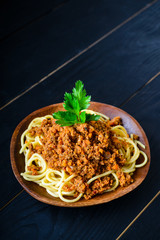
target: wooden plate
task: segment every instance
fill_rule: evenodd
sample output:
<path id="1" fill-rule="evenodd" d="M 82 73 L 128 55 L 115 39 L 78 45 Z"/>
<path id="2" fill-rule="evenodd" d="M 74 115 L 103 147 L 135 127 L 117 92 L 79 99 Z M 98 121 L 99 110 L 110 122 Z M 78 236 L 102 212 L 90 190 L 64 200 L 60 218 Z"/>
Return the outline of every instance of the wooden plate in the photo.
<path id="1" fill-rule="evenodd" d="M 106 193 L 96 196 L 92 199 L 88 200 L 82 199 L 77 202 L 73 203 L 68 203 L 64 202 L 57 198 L 55 198 L 48 194 L 46 190 L 35 183 L 27 181 L 20 176 L 20 173 L 24 172 L 24 154 L 19 154 L 20 146 L 20 138 L 23 132 L 28 126 L 31 121 L 36 117 L 40 117 L 63 109 L 62 103 L 60 103 L 48 106 L 35 111 L 29 115 L 23 120 L 19 124 L 16 128 L 13 134 L 11 141 L 10 149 L 10 153 L 12 168 L 16 178 L 25 190 L 32 196 L 38 200 L 48 204 L 59 206 L 68 207 L 79 207 L 95 205 L 105 203 L 122 196 L 130 192 L 134 189 L 140 185 L 145 178 L 148 172 L 150 164 L 150 150 L 148 141 L 146 136 L 142 128 L 138 122 L 134 118 L 124 111 L 120 109 L 110 105 L 95 102 L 91 102 L 89 109 L 105 114 L 111 118 L 111 119 L 116 116 L 120 116 L 122 118 L 123 124 L 129 134 L 133 133 L 139 135 L 141 141 L 146 147 L 145 152 L 148 157 L 148 162 L 143 168 L 138 168 L 134 174 L 134 180 L 135 180 L 132 184 L 127 187 L 118 187 L 115 191 Z"/>

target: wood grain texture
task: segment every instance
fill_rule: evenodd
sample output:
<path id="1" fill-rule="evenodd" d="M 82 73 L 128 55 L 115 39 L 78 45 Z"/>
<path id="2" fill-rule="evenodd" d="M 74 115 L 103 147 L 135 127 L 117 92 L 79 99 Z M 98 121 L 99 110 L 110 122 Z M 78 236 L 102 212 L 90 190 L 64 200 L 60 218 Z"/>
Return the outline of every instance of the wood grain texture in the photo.
<path id="1" fill-rule="evenodd" d="M 19 174 L 24 172 L 25 166 L 24 155 L 20 155 L 19 151 L 21 147 L 20 145 L 20 141 L 22 133 L 26 130 L 29 124 L 34 118 L 44 116 L 49 114 L 49 115 L 55 112 L 64 110 L 62 103 L 49 106 L 38 110 L 32 113 L 23 120 L 16 128 L 13 134 L 10 147 L 10 153 L 12 168 L 15 175 L 17 179 L 22 186 L 30 195 L 39 200 L 45 203 L 58 206 L 67 207 L 83 207 L 87 206 L 96 205 L 108 202 L 120 197 L 128 193 L 133 190 L 140 185 L 145 178 L 148 172 L 150 164 L 150 150 L 148 141 L 146 136 L 143 130 L 136 120 L 131 116 L 125 112 L 120 109 L 113 106 L 95 102 L 91 102 L 91 104 L 89 108 L 97 112 L 100 112 L 106 115 L 111 119 L 119 115 L 122 118 L 123 124 L 129 134 L 133 133 L 139 136 L 140 140 L 147 148 L 144 150 L 148 157 L 148 163 L 142 168 L 137 168 L 134 177 L 134 183 L 133 183 L 127 187 L 119 187 L 114 191 L 97 196 L 89 200 L 89 201 L 82 198 L 78 201 L 73 203 L 68 203 L 64 202 L 59 199 L 53 197 L 47 193 L 45 189 L 32 182 L 27 181 Z"/>
<path id="2" fill-rule="evenodd" d="M 86 0 L 76 1 L 72 0 L 60 8 L 59 8 L 23 29 L 1 43 L 0 48 L 2 59 L 2 76 L 0 92 L 0 107 L 6 103 L 36 82 L 37 82 L 56 68 L 75 55 L 80 52 L 89 45 L 143 7 L 151 0 L 137 0 L 133 2 L 126 0 L 111 0 L 113 1 L 105 0 Z M 23 10 L 14 15 L 13 25 L 15 20 L 20 13 L 23 15 Z M 33 15 L 33 12 L 37 13 L 39 8 L 34 11 L 32 6 L 30 11 Z M 11 11 L 15 12 L 16 7 L 14 6 L 8 13 Z M 30 6 L 27 1 L 25 4 Z M 16 22 L 20 23 L 19 18 Z M 41 6 L 44 4 L 41 0 Z M 28 12 L 26 6 L 26 12 Z M 26 17 L 28 20 L 28 15 Z"/>
<path id="3" fill-rule="evenodd" d="M 27 26 L 38 20 L 56 9 L 56 8 L 61 6 L 67 2 L 69 1 L 65 0 L 53 0 L 55 1 L 49 0 L 45 0 L 47 1 L 41 0 L 35 0 L 33 1 L 29 0 L 24 2 L 19 0 L 15 0 L 14 2 L 11 0 L 0 1 L 0 22 L 4 24 L 1 25 L 0 40 L 0 41 L 4 40 L 12 35 L 18 31 L 20 31 Z"/>
<path id="4" fill-rule="evenodd" d="M 9 147 L 11 136 L 18 122 L 34 110 L 47 105 L 62 101 L 64 91 L 70 91 L 75 81 L 80 78 L 84 81 L 88 94 L 92 94 L 92 100 L 104 102 L 119 106 L 159 71 L 160 55 L 159 37 L 160 21 L 159 17 L 160 1 L 121 28 L 96 47 L 72 63 L 67 67 L 27 94 L 10 105 L 0 113 L 0 128 L 1 136 L 0 140 L 1 154 L 0 180 L 3 184 L 1 186 L 1 196 L 0 200 L 2 206 L 22 189 L 13 175 L 10 164 Z M 160 76 L 147 85 L 122 108 L 135 117 L 144 129 L 149 139 L 152 159 L 149 172 L 143 183 L 135 190 L 120 198 L 102 205 L 85 208 L 61 208 L 45 204 L 38 201 L 25 192 L 21 194 L 2 211 L 0 217 L 1 240 L 20 239 L 26 240 L 30 239 L 47 240 L 57 239 L 90 240 L 115 240 L 120 234 L 155 195 L 160 188 L 159 176 L 160 162 L 159 128 L 160 106 Z M 74 54 L 80 52 L 85 46 L 105 33 L 127 16 L 135 12 L 144 1 L 115 1 L 107 1 L 107 11 L 102 3 L 102 12 L 94 0 L 91 4 L 92 12 L 88 17 L 88 9 L 83 1 L 82 14 L 84 21 L 80 21 L 81 17 L 77 13 L 76 8 L 71 8 L 66 5 L 63 11 L 56 11 L 56 15 L 51 15 L 27 28 L 7 39 L 1 46 L 1 52 L 3 56 L 3 65 L 1 73 L 1 105 L 41 78 Z M 122 239 L 148 238 L 157 240 L 154 234 L 157 230 L 157 225 L 153 223 L 159 223 L 157 205 L 151 204 L 152 210 L 146 213 L 134 227 L 131 232 Z M 53 27 L 53 18 L 57 16 L 59 31 Z M 63 20 L 63 16 L 67 16 L 67 12 L 70 12 L 70 17 Z M 58 40 L 53 43 L 55 31 Z M 73 25 L 67 25 L 72 21 L 75 16 Z M 137 225 L 137 236 L 134 231 Z M 85 19 L 90 19 L 86 25 Z M 103 10 L 108 13 L 103 15 Z M 82 35 L 84 40 L 80 41 Z M 152 231 L 148 232 L 149 227 Z M 70 35 L 66 36 L 69 31 Z"/>
<path id="5" fill-rule="evenodd" d="M 138 240 L 145 239 L 152 239 L 156 240 L 160 239 L 160 230 L 159 232 L 160 226 L 160 194 L 154 201 L 146 210 L 138 219 L 124 234 L 121 239 L 134 239 Z"/>
<path id="6" fill-rule="evenodd" d="M 21 120 L 33 111 L 42 107 L 55 103 L 63 101 L 63 96 L 65 91 L 70 92 L 76 80 L 81 79 L 84 83 L 88 94 L 92 96 L 92 101 L 102 102 L 117 106 L 121 105 L 124 101 L 159 71 L 160 52 L 158 37 L 159 15 L 160 5 L 155 4 L 155 11 L 153 6 L 113 34 L 108 38 L 86 53 L 78 59 L 71 63 L 63 69 L 43 82 L 23 96 L 1 111 L 0 126 L 3 138 L 0 138 L 1 152 L 1 162 L 4 167 L 0 171 L 0 179 L 6 178 L 5 185 L 2 186 L 1 192 L 3 197 L 0 201 L 0 205 L 2 206 L 19 192 L 21 188 L 14 177 L 10 166 L 9 147 L 11 137 L 15 128 Z M 6 185 L 8 189 L 6 192 Z"/>
<path id="7" fill-rule="evenodd" d="M 130 102 L 123 106 L 124 110 L 131 113 L 140 123 L 146 132 L 150 143 L 152 160 L 149 172 L 143 183 L 136 189 L 123 197 L 120 198 L 102 205 L 85 208 L 61 208 L 44 204 L 34 199 L 25 192 L 24 192 L 19 196 L 6 208 L 1 212 L 1 240 L 14 238 L 21 239 L 44 239 L 45 237 L 50 240 L 55 239 L 74 239 L 92 240 L 90 239 L 101 240 L 112 240 L 117 238 L 120 234 L 154 196 L 160 188 L 159 177 L 160 162 L 156 159 L 160 159 L 159 136 L 158 132 L 159 126 L 159 116 L 160 94 L 159 87 L 160 77 L 158 77 L 140 91 Z M 153 234 L 157 226 L 152 225 Z"/>

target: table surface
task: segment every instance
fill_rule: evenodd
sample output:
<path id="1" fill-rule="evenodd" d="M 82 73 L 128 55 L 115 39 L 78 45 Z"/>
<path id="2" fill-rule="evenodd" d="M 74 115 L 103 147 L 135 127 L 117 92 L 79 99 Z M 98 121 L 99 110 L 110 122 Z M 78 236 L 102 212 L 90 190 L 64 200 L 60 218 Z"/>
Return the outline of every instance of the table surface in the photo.
<path id="1" fill-rule="evenodd" d="M 160 6 L 160 1 L 142 0 L 129 1 L 125 0 L 83 0 L 79 1 L 69 0 L 24 1 L 16 0 L 7 0 L 0 3 L 1 33 L 0 37 L 1 63 L 1 71 L 2 75 L 0 91 L 0 126 L 1 166 L 0 170 L 1 192 L 0 205 L 1 209 L 0 218 L 0 239 L 59 239 L 107 240 L 114 239 L 160 239 L 160 171 L 160 139 L 159 135 L 160 111 Z M 122 197 L 106 204 L 84 208 L 64 208 L 52 206 L 42 203 L 33 198 L 25 192 L 15 178 L 11 168 L 9 150 L 12 133 L 19 122 L 31 112 L 45 106 L 63 101 L 63 95 L 65 91 L 70 91 L 78 78 L 82 80 L 93 101 L 107 103 L 121 108 L 136 118 L 146 132 L 151 147 L 151 164 L 149 172 L 145 180 L 137 189 Z"/>

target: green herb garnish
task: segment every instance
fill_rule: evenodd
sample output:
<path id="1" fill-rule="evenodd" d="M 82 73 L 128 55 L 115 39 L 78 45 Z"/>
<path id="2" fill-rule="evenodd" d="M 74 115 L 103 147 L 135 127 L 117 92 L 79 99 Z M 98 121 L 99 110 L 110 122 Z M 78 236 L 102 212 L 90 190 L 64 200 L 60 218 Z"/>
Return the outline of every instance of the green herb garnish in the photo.
<path id="1" fill-rule="evenodd" d="M 63 106 L 66 111 L 60 111 L 53 113 L 53 118 L 57 119 L 56 123 L 62 126 L 68 126 L 72 125 L 76 123 L 84 123 L 90 121 L 95 121 L 99 120 L 100 116 L 99 115 L 89 114 L 84 111 L 81 111 L 86 109 L 90 106 L 91 96 L 87 96 L 86 94 L 86 90 L 82 88 L 84 88 L 84 84 L 80 80 L 75 83 L 75 88 L 73 88 L 72 93 L 68 93 L 66 92 L 64 96 L 64 102 Z"/>

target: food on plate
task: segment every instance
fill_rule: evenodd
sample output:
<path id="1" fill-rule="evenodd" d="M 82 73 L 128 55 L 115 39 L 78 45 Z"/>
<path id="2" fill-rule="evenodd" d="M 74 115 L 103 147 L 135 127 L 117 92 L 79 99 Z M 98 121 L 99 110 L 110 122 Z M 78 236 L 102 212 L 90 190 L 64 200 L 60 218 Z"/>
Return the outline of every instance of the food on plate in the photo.
<path id="1" fill-rule="evenodd" d="M 49 194 L 66 202 L 75 202 L 83 197 L 88 200 L 96 195 L 115 190 L 119 186 L 124 187 L 130 185 L 134 180 L 134 171 L 138 168 L 143 167 L 147 162 L 147 156 L 141 149 L 146 148 L 139 140 L 137 135 L 133 134 L 129 135 L 122 124 L 122 120 L 118 115 L 111 120 L 106 115 L 88 109 L 91 97 L 86 95 L 86 91 L 83 89 L 84 85 L 81 81 L 77 81 L 73 89 L 72 93 L 65 93 L 63 108 L 67 111 L 61 111 L 48 115 L 42 117 L 38 117 L 32 120 L 28 127 L 23 133 L 21 137 L 21 146 L 20 153 L 24 153 L 25 157 L 25 171 L 21 174 L 24 179 L 34 182 L 45 188 Z M 141 154 L 143 161 L 137 163 Z"/>

